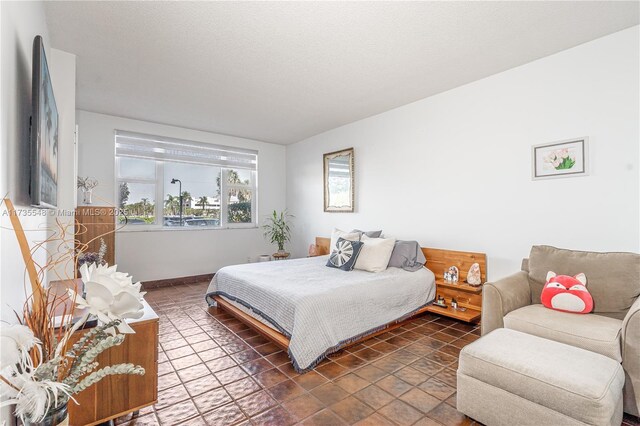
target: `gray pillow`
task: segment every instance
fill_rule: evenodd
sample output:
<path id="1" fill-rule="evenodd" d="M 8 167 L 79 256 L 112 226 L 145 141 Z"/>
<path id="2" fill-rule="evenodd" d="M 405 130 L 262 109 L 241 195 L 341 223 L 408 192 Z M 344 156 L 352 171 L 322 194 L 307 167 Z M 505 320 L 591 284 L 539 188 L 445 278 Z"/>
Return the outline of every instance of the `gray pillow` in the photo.
<path id="1" fill-rule="evenodd" d="M 417 271 L 425 265 L 426 259 L 417 241 L 407 241 L 397 240 L 388 265 L 388 267 L 397 267 L 412 272 Z"/>
<path id="2" fill-rule="evenodd" d="M 352 271 L 358 258 L 363 245 L 363 243 L 359 241 L 352 241 L 341 238 L 339 238 L 336 244 L 336 247 L 332 249 L 326 266 L 343 270 L 344 271 Z"/>
<path id="3" fill-rule="evenodd" d="M 350 232 L 352 233 L 360 233 L 361 235 L 363 234 L 370 238 L 377 238 L 381 237 L 382 233 L 382 230 L 376 231 L 363 231 L 356 229 L 355 229 Z"/>

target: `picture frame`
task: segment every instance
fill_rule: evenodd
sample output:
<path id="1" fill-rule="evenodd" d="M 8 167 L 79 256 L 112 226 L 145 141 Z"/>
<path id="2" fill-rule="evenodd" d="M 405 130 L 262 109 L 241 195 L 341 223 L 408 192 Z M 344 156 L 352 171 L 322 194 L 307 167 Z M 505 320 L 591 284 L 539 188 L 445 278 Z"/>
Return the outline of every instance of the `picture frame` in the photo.
<path id="1" fill-rule="evenodd" d="M 588 137 L 577 138 L 558 141 L 550 143 L 539 144 L 532 147 L 532 180 L 537 180 L 555 178 L 586 176 L 588 175 Z"/>
<path id="2" fill-rule="evenodd" d="M 354 212 L 354 200 L 355 196 L 354 183 L 354 148 L 350 148 L 342 150 L 323 154 L 323 176 L 324 198 L 324 212 Z"/>
<path id="3" fill-rule="evenodd" d="M 30 132 L 30 145 L 31 149 L 30 168 L 31 166 L 29 189 L 32 207 L 55 209 L 58 204 L 58 183 L 59 163 L 58 159 L 59 139 L 59 115 L 55 98 L 43 41 L 41 36 L 35 36 L 33 45 L 32 106 L 32 117 Z"/>

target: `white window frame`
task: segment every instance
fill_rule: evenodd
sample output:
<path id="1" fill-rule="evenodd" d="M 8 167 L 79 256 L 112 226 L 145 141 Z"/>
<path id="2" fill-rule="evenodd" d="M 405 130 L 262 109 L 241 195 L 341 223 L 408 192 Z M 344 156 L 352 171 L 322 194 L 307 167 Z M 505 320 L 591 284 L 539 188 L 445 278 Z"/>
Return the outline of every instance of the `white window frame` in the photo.
<path id="1" fill-rule="evenodd" d="M 162 166 L 161 168 L 156 161 L 155 166 L 155 179 L 143 178 L 128 178 L 120 176 L 120 161 L 121 157 L 116 156 L 116 167 L 115 174 L 116 178 L 115 199 L 117 201 L 118 209 L 120 208 L 120 183 L 135 183 L 150 184 L 154 185 L 155 199 L 154 211 L 155 219 L 155 223 L 146 225 L 137 224 L 131 226 L 134 226 L 143 230 L 155 229 L 158 225 L 162 227 L 160 222 L 162 211 L 163 202 L 162 189 L 158 182 L 163 182 Z M 158 203 L 158 198 L 160 195 L 162 202 Z M 121 215 L 118 213 L 116 221 Z M 119 224 L 119 220 L 117 224 L 121 226 L 125 224 Z"/>
<path id="2" fill-rule="evenodd" d="M 256 164 L 256 170 L 250 170 L 239 167 L 219 166 L 208 164 L 212 167 L 220 167 L 220 226 L 200 226 L 194 227 L 178 226 L 174 227 L 164 226 L 164 195 L 166 191 L 164 184 L 164 164 L 174 162 L 127 155 L 126 158 L 137 158 L 143 160 L 150 160 L 155 162 L 155 179 L 133 178 L 128 178 L 120 176 L 120 159 L 124 157 L 116 155 L 115 160 L 115 197 L 119 208 L 120 184 L 124 182 L 133 183 L 155 184 L 155 224 L 133 224 L 124 226 L 118 222 L 119 227 L 118 232 L 161 231 L 185 231 L 258 228 L 258 212 L 257 208 L 258 188 L 257 180 L 258 176 Z M 251 191 L 251 223 L 228 223 L 228 193 L 229 189 L 243 189 Z M 228 170 L 248 170 L 250 174 L 250 184 L 228 184 Z M 185 164 L 202 164 L 197 162 L 178 161 Z M 258 155 L 256 151 L 256 163 Z"/>
<path id="3" fill-rule="evenodd" d="M 228 228 L 248 228 L 257 227 L 258 223 L 257 218 L 257 201 L 256 203 L 257 196 L 256 171 L 250 171 L 250 184 L 230 184 L 228 181 L 228 170 L 237 170 L 230 168 L 222 168 L 221 173 L 220 198 L 221 208 L 220 212 L 221 218 L 221 225 L 226 223 Z M 252 223 L 228 223 L 228 191 L 233 189 L 250 190 L 251 192 L 251 213 Z"/>

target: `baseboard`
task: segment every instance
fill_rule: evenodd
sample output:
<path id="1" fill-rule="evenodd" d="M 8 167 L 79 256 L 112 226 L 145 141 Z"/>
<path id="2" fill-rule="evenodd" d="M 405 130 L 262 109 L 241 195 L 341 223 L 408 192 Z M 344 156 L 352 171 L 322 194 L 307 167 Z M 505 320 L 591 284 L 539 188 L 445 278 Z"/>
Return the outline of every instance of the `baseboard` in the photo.
<path id="1" fill-rule="evenodd" d="M 192 276 L 182 277 L 166 279 L 149 281 L 142 282 L 142 288 L 146 290 L 171 286 L 180 285 L 184 285 L 193 284 L 210 281 L 215 274 L 211 273 L 209 274 L 198 275 Z"/>

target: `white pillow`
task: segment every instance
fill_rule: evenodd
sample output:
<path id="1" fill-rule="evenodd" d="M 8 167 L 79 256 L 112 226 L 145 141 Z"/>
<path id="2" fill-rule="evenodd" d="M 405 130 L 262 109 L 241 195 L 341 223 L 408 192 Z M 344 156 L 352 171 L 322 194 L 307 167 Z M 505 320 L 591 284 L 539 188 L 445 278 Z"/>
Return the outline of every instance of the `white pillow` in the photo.
<path id="1" fill-rule="evenodd" d="M 331 236 L 331 240 L 329 250 L 329 252 L 333 251 L 339 238 L 342 238 L 346 240 L 353 241 L 360 241 L 360 234 L 356 232 L 357 233 L 349 233 L 335 228 Z"/>
<path id="2" fill-rule="evenodd" d="M 361 241 L 363 244 L 361 251 L 355 265 L 354 269 L 364 270 L 371 272 L 380 272 L 386 270 L 394 248 L 396 240 L 392 238 L 370 238 L 363 234 Z"/>

